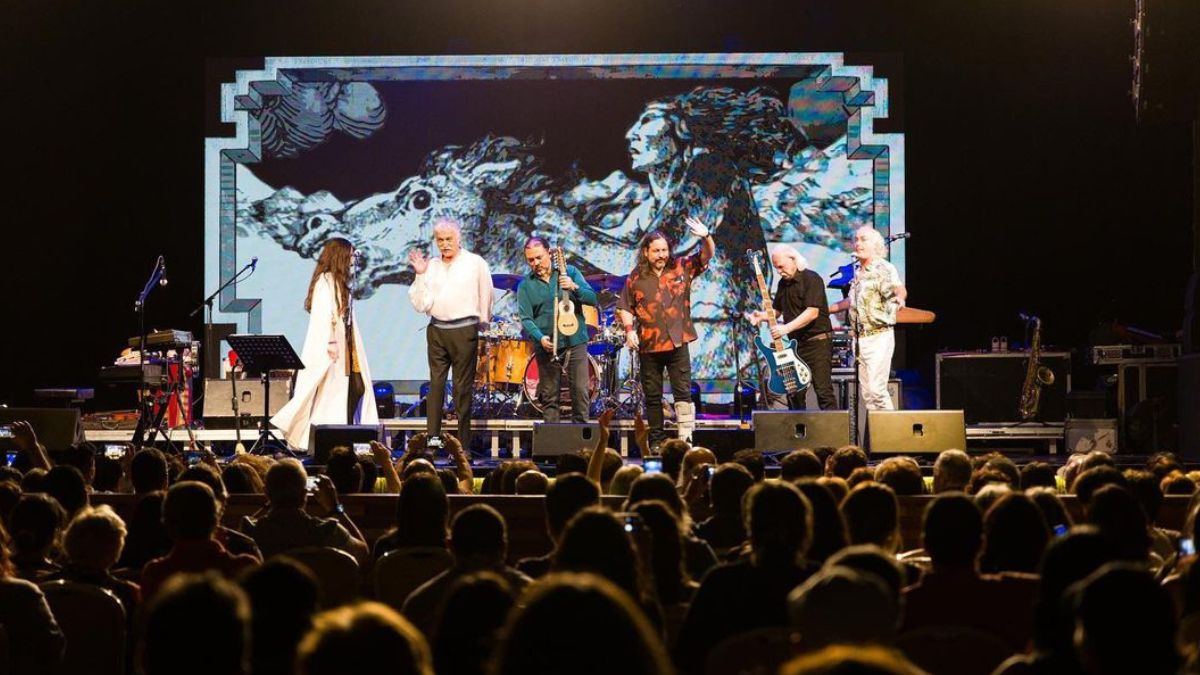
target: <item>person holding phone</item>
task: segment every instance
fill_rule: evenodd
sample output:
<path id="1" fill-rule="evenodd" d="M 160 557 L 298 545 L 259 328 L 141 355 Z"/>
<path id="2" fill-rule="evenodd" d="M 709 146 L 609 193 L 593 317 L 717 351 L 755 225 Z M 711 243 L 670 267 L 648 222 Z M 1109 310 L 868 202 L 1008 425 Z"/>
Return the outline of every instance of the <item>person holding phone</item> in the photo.
<path id="1" fill-rule="evenodd" d="M 307 449 L 312 424 L 378 424 L 378 417 L 367 359 L 354 311 L 351 285 L 357 258 L 353 247 L 347 239 L 333 238 L 325 243 L 310 281 L 304 308 L 311 314 L 301 356 L 305 368 L 298 372 L 292 399 L 272 419 L 272 424 L 283 430 L 286 441 L 293 447 Z"/>

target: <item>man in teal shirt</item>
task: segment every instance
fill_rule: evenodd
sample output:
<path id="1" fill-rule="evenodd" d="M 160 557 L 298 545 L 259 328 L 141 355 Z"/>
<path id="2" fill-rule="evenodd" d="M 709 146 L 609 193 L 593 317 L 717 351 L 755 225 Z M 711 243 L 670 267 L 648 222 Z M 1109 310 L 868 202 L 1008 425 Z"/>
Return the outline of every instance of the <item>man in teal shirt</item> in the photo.
<path id="1" fill-rule="evenodd" d="M 552 254 L 546 241 L 539 237 L 532 237 L 525 242 L 524 253 L 531 270 L 517 288 L 518 308 L 524 332 L 535 344 L 535 357 L 538 365 L 539 379 L 536 396 L 538 406 L 543 410 L 543 419 L 548 422 L 559 422 L 560 377 L 562 370 L 567 370 L 572 406 L 572 421 L 586 423 L 589 414 L 588 361 L 586 348 L 588 339 L 582 305 L 597 305 L 597 295 L 576 267 L 566 265 L 566 275 L 560 275 L 554 267 Z M 558 335 L 558 363 L 553 363 L 554 307 L 564 289 L 569 293 L 580 329 L 570 336 Z"/>

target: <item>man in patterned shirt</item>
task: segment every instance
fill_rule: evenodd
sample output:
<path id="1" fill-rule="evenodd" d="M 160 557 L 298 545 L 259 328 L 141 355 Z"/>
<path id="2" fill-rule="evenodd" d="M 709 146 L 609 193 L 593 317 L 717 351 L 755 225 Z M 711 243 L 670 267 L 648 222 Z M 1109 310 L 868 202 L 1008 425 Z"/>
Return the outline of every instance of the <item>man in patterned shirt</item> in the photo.
<path id="1" fill-rule="evenodd" d="M 862 399 L 867 409 L 894 410 L 887 386 L 895 344 L 894 327 L 898 310 L 906 304 L 907 292 L 895 267 L 885 259 L 887 251 L 882 235 L 871 226 L 864 226 L 855 231 L 854 254 L 857 260 L 848 298 L 829 307 L 831 313 L 849 310 L 849 325 L 857 339 L 858 359 L 858 376 Z"/>
<path id="2" fill-rule="evenodd" d="M 690 400 L 691 365 L 688 343 L 698 339 L 691 318 L 690 296 L 692 280 L 703 272 L 715 251 L 715 243 L 706 224 L 691 216 L 686 221 L 690 233 L 703 242 L 699 252 L 678 260 L 671 255 L 671 244 L 661 231 L 648 233 L 640 246 L 638 264 L 629 275 L 617 303 L 618 313 L 626 334 L 626 347 L 638 352 L 640 374 L 650 431 L 649 439 L 652 447 L 664 440 L 662 400 L 664 368 L 670 381 L 680 435 L 690 441 L 690 430 L 694 427 L 695 409 Z"/>

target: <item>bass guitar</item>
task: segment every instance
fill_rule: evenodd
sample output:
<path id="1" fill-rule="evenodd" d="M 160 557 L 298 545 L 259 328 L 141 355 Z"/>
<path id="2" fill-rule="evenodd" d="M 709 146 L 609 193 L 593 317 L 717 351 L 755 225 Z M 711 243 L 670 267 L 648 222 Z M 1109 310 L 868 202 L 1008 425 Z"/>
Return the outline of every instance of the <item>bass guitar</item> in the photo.
<path id="1" fill-rule="evenodd" d="M 762 306 L 766 319 L 759 325 L 759 334 L 755 339 L 756 347 L 769 367 L 770 375 L 766 385 L 771 391 L 781 395 L 797 394 L 802 392 L 810 385 L 812 378 L 811 368 L 795 354 L 796 341 L 783 336 L 777 339 L 771 337 L 770 327 L 776 324 L 777 318 L 757 252 L 747 250 L 747 255 L 752 262 L 762 299 Z"/>

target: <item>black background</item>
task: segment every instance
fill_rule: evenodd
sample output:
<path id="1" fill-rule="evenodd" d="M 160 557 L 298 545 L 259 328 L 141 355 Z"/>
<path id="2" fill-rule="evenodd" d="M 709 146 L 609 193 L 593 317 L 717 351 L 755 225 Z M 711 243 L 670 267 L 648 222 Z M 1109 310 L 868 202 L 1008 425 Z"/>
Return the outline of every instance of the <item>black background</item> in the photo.
<path id="1" fill-rule="evenodd" d="M 0 362 L 0 403 L 26 403 L 34 386 L 94 383 L 96 368 L 112 359 L 125 337 L 137 331 L 132 302 L 158 254 L 166 255 L 171 283 L 153 294 L 150 324 L 200 330 L 187 315 L 202 297 L 203 138 L 234 133 L 217 116 L 218 83 L 269 55 L 325 55 L 769 51 L 846 51 L 850 62 L 872 63 L 893 82 L 893 125 L 881 122 L 878 131 L 905 130 L 907 137 L 908 282 L 912 305 L 939 312 L 937 324 L 908 334 L 908 364 L 930 372 L 937 348 L 980 348 L 994 334 L 1020 335 L 1019 309 L 1042 315 L 1047 344 L 1079 347 L 1097 320 L 1110 318 L 1168 333 L 1179 327 L 1192 243 L 1190 137 L 1186 124 L 1137 125 L 1129 102 L 1132 0 L 878 1 L 756 2 L 633 0 L 493 0 L 402 3 L 397 1 L 292 2 L 214 2 L 30 3 L 5 15 L 5 123 L 8 172 L 4 217 L 4 352 Z"/>

